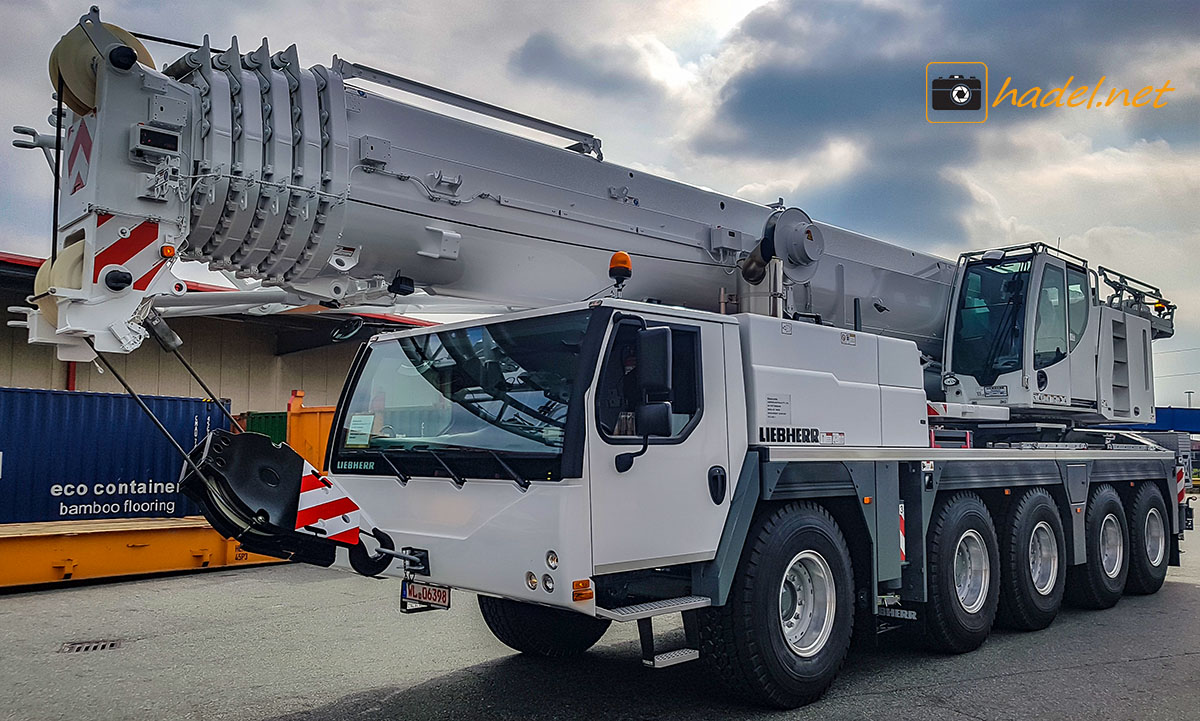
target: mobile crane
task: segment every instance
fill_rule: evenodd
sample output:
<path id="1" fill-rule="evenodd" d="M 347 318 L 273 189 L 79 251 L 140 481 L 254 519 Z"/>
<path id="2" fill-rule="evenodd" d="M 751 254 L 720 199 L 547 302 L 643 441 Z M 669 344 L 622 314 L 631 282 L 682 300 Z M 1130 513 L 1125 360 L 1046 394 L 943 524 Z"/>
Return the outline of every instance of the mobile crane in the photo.
<path id="1" fill-rule="evenodd" d="M 138 37 L 101 20 L 95 7 L 55 47 L 50 64 L 65 140 L 20 127 L 24 147 L 59 148 L 66 162 L 56 203 L 56 251 L 21 314 L 31 342 L 55 344 L 60 358 L 82 360 L 132 351 L 151 335 L 168 349 L 177 345 L 164 320 L 175 308 L 237 303 L 389 304 L 416 289 L 526 308 L 485 319 L 377 335 L 361 347 L 336 408 L 326 474 L 263 435 L 215 431 L 187 456 L 181 481 L 217 530 L 255 552 L 400 579 L 402 612 L 449 608 L 452 589 L 474 592 L 489 629 L 512 649 L 552 657 L 583 653 L 615 622 L 638 622 L 644 663 L 656 667 L 701 658 L 735 690 L 765 704 L 789 708 L 820 697 L 844 660 L 851 637 L 919 623 L 934 648 L 965 653 L 983 643 L 995 621 L 1029 631 L 1050 625 L 1064 599 L 1097 609 L 1160 587 L 1191 518 L 1174 452 L 1098 423 L 1154 421 L 1151 340 L 1172 335 L 1175 308 L 1157 288 L 1039 243 L 964 254 L 954 263 L 816 221 L 796 207 L 759 205 L 604 162 L 598 137 L 337 58 L 328 66 L 302 67 L 295 51 L 214 49 L 208 39 L 157 71 Z M 170 270 L 182 258 L 259 284 L 218 300 L 190 296 Z M 568 140 L 557 147 L 392 99 L 397 90 Z M 686 646 L 665 652 L 656 646 L 652 618 L 681 612 Z"/>

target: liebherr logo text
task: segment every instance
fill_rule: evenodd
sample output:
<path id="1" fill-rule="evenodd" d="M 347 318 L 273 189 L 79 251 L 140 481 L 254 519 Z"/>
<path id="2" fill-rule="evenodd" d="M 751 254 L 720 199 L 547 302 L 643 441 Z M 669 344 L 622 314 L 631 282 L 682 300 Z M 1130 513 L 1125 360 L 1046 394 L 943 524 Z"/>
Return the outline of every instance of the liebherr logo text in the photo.
<path id="1" fill-rule="evenodd" d="M 337 470 L 341 471 L 362 470 L 374 470 L 375 466 L 375 461 L 339 461 L 337 465 Z"/>
<path id="2" fill-rule="evenodd" d="M 759 442 L 766 443 L 809 443 L 816 444 L 820 442 L 820 429 L 812 428 L 772 427 L 759 427 Z"/>
<path id="3" fill-rule="evenodd" d="M 887 607 L 880 606 L 876 611 L 876 615 L 914 621 L 918 618 L 916 611 L 911 610 Z"/>

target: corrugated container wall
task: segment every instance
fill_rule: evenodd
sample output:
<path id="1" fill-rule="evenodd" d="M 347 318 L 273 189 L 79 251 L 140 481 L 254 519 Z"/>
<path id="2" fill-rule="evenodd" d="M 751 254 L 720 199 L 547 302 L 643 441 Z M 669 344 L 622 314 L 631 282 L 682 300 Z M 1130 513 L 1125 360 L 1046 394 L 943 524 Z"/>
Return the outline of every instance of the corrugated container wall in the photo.
<path id="1" fill-rule="evenodd" d="M 130 397 L 117 394 L 0 388 L 0 523 L 143 517 L 176 517 L 199 514 L 199 509 L 177 490 L 182 459 Z M 145 401 L 181 446 L 190 450 L 212 429 L 229 427 L 216 402 L 189 398 L 143 396 Z"/>
<path id="2" fill-rule="evenodd" d="M 250 412 L 246 414 L 245 430 L 266 435 L 276 444 L 286 442 L 288 433 L 288 415 L 286 411 L 277 412 Z"/>

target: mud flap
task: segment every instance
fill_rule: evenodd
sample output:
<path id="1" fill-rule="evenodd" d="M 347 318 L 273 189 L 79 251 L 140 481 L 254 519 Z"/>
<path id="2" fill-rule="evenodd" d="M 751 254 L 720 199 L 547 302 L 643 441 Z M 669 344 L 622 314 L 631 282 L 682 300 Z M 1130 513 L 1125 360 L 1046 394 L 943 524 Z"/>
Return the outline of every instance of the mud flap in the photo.
<path id="1" fill-rule="evenodd" d="M 236 434 L 215 429 L 189 454 L 203 476 L 186 465 L 181 478 L 181 490 L 200 505 L 207 520 L 222 535 L 240 542 L 247 551 L 322 566 L 333 564 L 338 545 L 352 550 L 359 545 L 360 509 L 333 479 L 325 478 L 310 464 L 285 444 L 276 445 L 265 435 L 250 432 Z"/>

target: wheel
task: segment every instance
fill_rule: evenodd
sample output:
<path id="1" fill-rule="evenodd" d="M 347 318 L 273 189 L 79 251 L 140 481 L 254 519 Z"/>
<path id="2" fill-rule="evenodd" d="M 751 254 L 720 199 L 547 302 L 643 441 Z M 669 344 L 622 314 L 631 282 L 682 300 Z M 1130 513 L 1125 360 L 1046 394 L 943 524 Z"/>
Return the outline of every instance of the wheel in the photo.
<path id="1" fill-rule="evenodd" d="M 1160 589 L 1166 577 L 1169 556 L 1167 509 L 1161 493 L 1156 484 L 1145 482 L 1138 490 L 1129 509 L 1128 517 L 1130 560 L 1125 589 L 1126 593 L 1143 594 L 1153 594 Z"/>
<path id="2" fill-rule="evenodd" d="M 1067 564 L 1065 539 L 1058 507 L 1051 495 L 1045 489 L 1031 489 L 1014 502 L 999 528 L 1000 550 L 1000 592 L 997 621 L 1007 627 L 1022 630 L 1040 630 L 1050 625 L 1060 609 L 1064 593 Z"/>
<path id="3" fill-rule="evenodd" d="M 487 596 L 479 595 L 478 604 L 486 624 L 496 638 L 509 647 L 520 652 L 551 658 L 563 658 L 582 654 L 599 640 L 610 625 L 609 620 L 590 617 L 574 612 Z"/>
<path id="4" fill-rule="evenodd" d="M 700 613 L 701 655 L 709 669 L 733 691 L 756 702 L 778 708 L 793 708 L 817 700 L 833 681 L 846 656 L 851 639 L 854 617 L 854 593 L 853 574 L 848 547 L 838 524 L 825 509 L 812 503 L 793 503 L 759 515 L 750 529 L 727 604 Z"/>
<path id="5" fill-rule="evenodd" d="M 1066 598 L 1073 604 L 1084 608 L 1105 609 L 1113 606 L 1121 599 L 1129 569 L 1128 558 L 1129 537 L 1126 517 L 1120 497 L 1110 485 L 1098 485 L 1092 490 L 1087 506 L 1085 522 L 1086 563 L 1068 568 Z"/>
<path id="6" fill-rule="evenodd" d="M 928 543 L 928 601 L 926 605 L 926 627 L 929 644 L 936 650 L 953 653 L 963 653 L 979 647 L 989 635 L 997 610 L 999 591 L 997 579 L 1000 563 L 997 540 L 990 513 L 980 497 L 971 492 L 959 492 L 942 501 L 934 511 Z"/>

